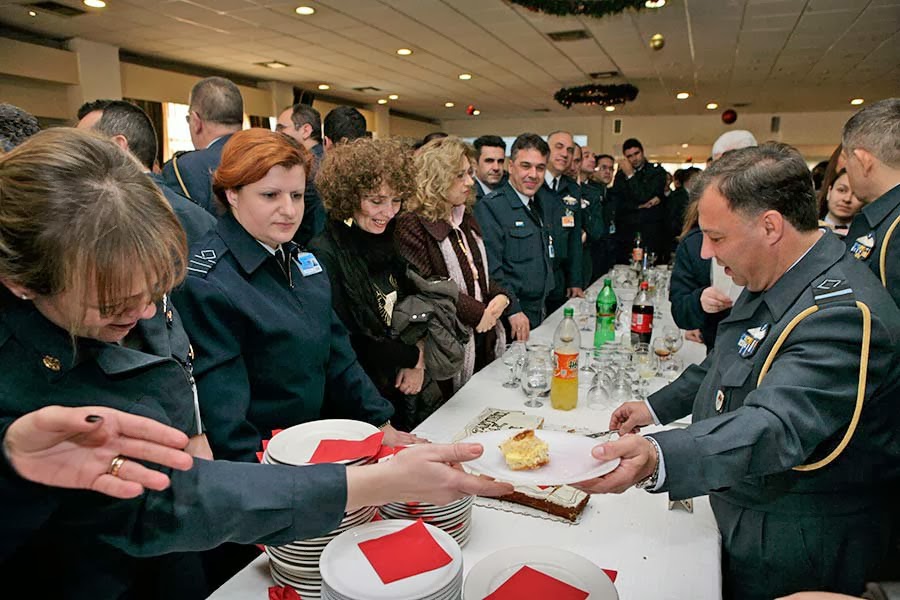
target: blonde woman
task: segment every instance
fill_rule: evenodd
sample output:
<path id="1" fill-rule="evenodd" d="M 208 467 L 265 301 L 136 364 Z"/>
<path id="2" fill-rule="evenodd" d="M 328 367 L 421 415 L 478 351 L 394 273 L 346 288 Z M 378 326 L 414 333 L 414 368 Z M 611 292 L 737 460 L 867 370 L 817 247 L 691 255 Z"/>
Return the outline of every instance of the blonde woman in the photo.
<path id="1" fill-rule="evenodd" d="M 466 348 L 463 370 L 452 379 L 439 382 L 446 398 L 466 383 L 471 376 L 499 355 L 505 340 L 505 333 L 499 319 L 510 302 L 504 290 L 489 280 L 489 268 L 480 228 L 470 209 L 475 197 L 472 192 L 474 182 L 471 161 L 474 155 L 470 147 L 455 136 L 430 141 L 416 153 L 416 192 L 406 204 L 404 212 L 397 218 L 395 238 L 400 253 L 420 275 L 426 278 L 444 277 L 452 279 L 460 289 L 457 305 L 457 316 L 471 331 Z"/>

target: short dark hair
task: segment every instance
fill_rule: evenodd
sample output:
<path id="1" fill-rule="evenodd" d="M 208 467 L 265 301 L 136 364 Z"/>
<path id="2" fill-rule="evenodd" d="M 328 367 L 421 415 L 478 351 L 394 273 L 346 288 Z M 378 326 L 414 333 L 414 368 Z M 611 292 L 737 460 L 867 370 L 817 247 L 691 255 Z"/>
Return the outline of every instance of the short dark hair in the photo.
<path id="1" fill-rule="evenodd" d="M 503 139 L 496 135 L 484 135 L 475 139 L 473 143 L 476 156 L 476 160 L 480 158 L 481 154 L 481 149 L 484 147 L 497 147 L 503 149 L 504 153 L 506 152 L 506 145 Z"/>
<path id="2" fill-rule="evenodd" d="M 239 88 L 231 81 L 222 77 L 209 77 L 201 80 L 193 86 L 190 95 L 190 108 L 198 113 L 201 119 L 225 125 L 243 125 L 243 100 Z"/>
<path id="3" fill-rule="evenodd" d="M 510 157 L 514 161 L 519 151 L 533 149 L 539 151 L 542 156 L 547 157 L 550 153 L 550 148 L 546 141 L 540 135 L 533 133 L 523 133 L 518 136 L 513 143 L 510 150 Z"/>
<path id="4" fill-rule="evenodd" d="M 343 141 L 350 141 L 366 136 L 366 121 L 364 116 L 356 108 L 348 106 L 338 106 L 330 111 L 326 116 L 324 120 L 324 135 L 330 139 L 333 143 L 339 143 Z"/>
<path id="5" fill-rule="evenodd" d="M 678 181 L 682 185 L 689 181 L 693 176 L 700 172 L 700 169 L 694 166 L 676 170 L 673 176 L 674 180 Z"/>
<path id="6" fill-rule="evenodd" d="M 36 118 L 19 107 L 5 103 L 0 103 L 0 151 L 7 152 L 19 145 L 27 139 L 41 130 Z"/>
<path id="7" fill-rule="evenodd" d="M 126 101 L 118 100 L 111 100 L 106 102 L 105 108 L 96 110 L 102 110 L 102 115 L 92 129 L 111 137 L 121 134 L 128 142 L 129 151 L 148 169 L 152 168 L 158 150 L 156 132 L 152 122 L 147 114 L 139 107 Z"/>
<path id="8" fill-rule="evenodd" d="M 862 109 L 850 118 L 844 126 L 842 136 L 842 143 L 844 151 L 849 154 L 858 148 L 863 148 L 872 154 L 884 164 L 892 168 L 900 168 L 900 98 L 893 97 L 885 99 L 874 103 Z"/>
<path id="9" fill-rule="evenodd" d="M 322 143 L 322 129 L 321 116 L 318 110 L 308 105 L 298 103 L 292 106 L 291 120 L 294 125 L 298 128 L 306 124 L 310 124 L 312 131 L 310 137 L 318 142 Z"/>
<path id="10" fill-rule="evenodd" d="M 623 153 L 632 148 L 638 148 L 643 154 L 644 149 L 641 143 L 638 139 L 634 138 L 629 138 L 624 141 L 623 146 Z"/>
<path id="11" fill-rule="evenodd" d="M 602 159 L 607 159 L 611 160 L 615 165 L 615 161 L 616 162 L 614 157 L 608 154 L 599 154 L 595 155 L 595 161 L 599 161 Z"/>
<path id="12" fill-rule="evenodd" d="M 432 132 L 423 137 L 422 144 L 423 146 L 428 143 L 435 139 L 440 139 L 445 138 L 449 136 L 446 132 L 440 131 Z"/>
<path id="13" fill-rule="evenodd" d="M 802 155 L 792 146 L 776 142 L 768 142 L 759 146 L 733 150 L 724 154 L 701 173 L 690 187 L 691 200 L 697 200 L 709 186 L 714 185 L 720 194 L 725 197 L 731 210 L 749 216 L 756 215 L 767 210 L 776 210 L 799 231 L 812 231 L 818 226 L 816 201 L 810 172 Z"/>
<path id="14" fill-rule="evenodd" d="M 98 111 L 102 111 L 114 100 L 110 99 L 97 99 L 92 101 L 86 102 L 80 106 L 77 112 L 77 118 L 79 121 L 92 112 Z"/>

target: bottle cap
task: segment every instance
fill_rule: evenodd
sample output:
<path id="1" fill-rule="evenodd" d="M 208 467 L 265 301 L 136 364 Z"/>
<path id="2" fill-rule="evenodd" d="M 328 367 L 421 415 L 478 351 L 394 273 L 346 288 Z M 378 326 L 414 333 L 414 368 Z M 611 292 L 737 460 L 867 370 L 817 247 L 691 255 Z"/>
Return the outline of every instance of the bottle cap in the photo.
<path id="1" fill-rule="evenodd" d="M 573 317 L 574 313 L 574 309 L 571 307 L 565 307 L 564 310 L 564 317 Z"/>
<path id="2" fill-rule="evenodd" d="M 609 278 L 605 278 L 604 281 L 604 286 L 611 286 L 612 282 L 613 281 Z"/>
<path id="3" fill-rule="evenodd" d="M 643 290 L 647 290 L 649 287 L 649 285 L 647 281 L 642 281 L 640 284 L 640 289 Z"/>

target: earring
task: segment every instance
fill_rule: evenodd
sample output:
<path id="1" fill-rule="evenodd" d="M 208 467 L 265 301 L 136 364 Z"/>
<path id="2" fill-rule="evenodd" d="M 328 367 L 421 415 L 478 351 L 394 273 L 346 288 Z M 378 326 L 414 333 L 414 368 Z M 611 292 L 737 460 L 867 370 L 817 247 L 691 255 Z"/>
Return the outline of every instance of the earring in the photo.
<path id="1" fill-rule="evenodd" d="M 22 294 L 21 297 L 22 300 L 28 300 L 30 299 L 28 295 L 26 294 Z"/>

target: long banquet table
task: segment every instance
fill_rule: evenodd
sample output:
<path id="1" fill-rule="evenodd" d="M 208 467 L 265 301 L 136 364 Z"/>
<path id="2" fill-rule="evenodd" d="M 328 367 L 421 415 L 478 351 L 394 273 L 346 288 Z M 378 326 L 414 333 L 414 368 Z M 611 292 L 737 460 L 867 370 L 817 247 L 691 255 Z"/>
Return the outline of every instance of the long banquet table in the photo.
<path id="1" fill-rule="evenodd" d="M 650 494 L 633 488 L 620 495 L 592 495 L 579 523 L 570 524 L 474 505 L 472 535 L 462 552 L 465 572 L 486 556 L 504 548 L 531 545 L 555 546 L 582 555 L 600 567 L 619 571 L 615 584 L 621 600 L 721 600 L 720 537 L 707 498 L 694 498 L 693 514 L 680 509 L 669 510 L 667 494 Z M 416 433 L 435 442 L 451 442 L 484 408 L 515 409 L 544 417 L 545 427 L 568 427 L 598 431 L 607 429 L 610 411 L 589 409 L 583 403 L 589 382 L 582 371 L 580 378 L 578 407 L 571 411 L 553 410 L 547 398 L 542 408 L 533 409 L 524 407 L 525 396 L 520 390 L 501 387 L 509 372 L 498 359 L 476 375 L 443 406 L 416 429 Z M 210 600 L 265 599 L 268 586 L 274 585 L 269 574 L 266 555 L 262 555 L 214 593 Z M 561 308 L 532 333 L 532 341 L 549 344 L 562 315 Z M 686 341 L 679 355 L 686 363 L 701 361 L 706 351 L 702 345 Z M 585 344 L 593 337 L 593 332 L 583 332 Z M 663 322 L 671 322 L 666 305 Z"/>

